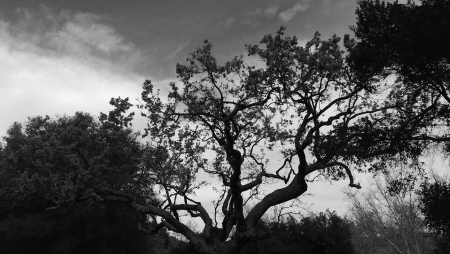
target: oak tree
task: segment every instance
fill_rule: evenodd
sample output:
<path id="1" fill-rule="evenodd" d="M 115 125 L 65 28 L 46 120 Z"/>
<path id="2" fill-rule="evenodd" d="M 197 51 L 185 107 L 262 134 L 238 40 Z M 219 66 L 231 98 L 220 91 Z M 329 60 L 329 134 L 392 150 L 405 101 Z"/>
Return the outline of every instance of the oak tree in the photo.
<path id="1" fill-rule="evenodd" d="M 127 203 L 140 212 L 161 218 L 161 222 L 148 232 L 154 232 L 163 227 L 183 235 L 190 241 L 199 253 L 236 253 L 246 244 L 262 237 L 255 228 L 259 220 L 271 207 L 299 197 L 307 191 L 310 175 L 334 180 L 348 178 L 350 187 L 361 188 L 354 182 L 352 171 L 388 170 L 393 166 L 407 163 L 420 166 L 418 158 L 430 145 L 430 138 L 423 138 L 433 128 L 423 128 L 429 121 L 426 107 L 416 107 L 418 102 L 408 104 L 408 95 L 397 96 L 396 87 L 386 83 L 378 75 L 363 75 L 350 61 L 357 44 L 355 40 L 344 39 L 345 50 L 341 48 L 339 36 L 323 41 L 318 33 L 304 46 L 300 46 L 296 37 L 285 36 L 283 27 L 274 35 L 267 35 L 261 41 L 261 45 L 246 45 L 248 56 L 259 59 L 265 66 L 259 67 L 246 64 L 243 57 L 237 57 L 220 65 L 212 54 L 212 45 L 207 41 L 189 56 L 186 64 L 178 64 L 176 70 L 179 83 L 170 83 L 170 91 L 166 100 L 149 80 L 145 81 L 139 107 L 143 116 L 148 118 L 146 133 L 154 150 L 143 157 L 143 170 L 161 189 L 161 203 L 154 205 L 140 201 L 131 195 L 112 189 L 103 192 L 103 200 Z M 204 206 L 193 198 L 195 191 L 205 183 L 196 181 L 196 175 L 201 170 L 217 178 L 221 192 L 214 202 L 215 214 L 208 214 Z M 188 228 L 179 217 L 184 214 L 203 219 L 204 227 L 201 233 L 196 233 Z M 259 190 L 264 185 L 279 181 L 285 185 L 263 196 Z M 257 196 L 255 206 L 247 213 L 243 212 L 246 201 Z M 269 160 L 268 152 L 278 154 L 278 162 Z M 406 105 L 411 106 L 414 110 L 404 110 Z"/>

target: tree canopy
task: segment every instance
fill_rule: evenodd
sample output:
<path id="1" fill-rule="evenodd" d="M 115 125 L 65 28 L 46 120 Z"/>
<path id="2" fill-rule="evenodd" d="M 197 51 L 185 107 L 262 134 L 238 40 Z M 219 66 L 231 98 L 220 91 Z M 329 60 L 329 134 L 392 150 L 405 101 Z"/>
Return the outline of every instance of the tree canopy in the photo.
<path id="1" fill-rule="evenodd" d="M 25 125 L 14 123 L 7 131 L 0 154 L 0 252 L 5 253 L 107 253 L 123 251 L 130 253 L 142 253 L 146 248 L 148 235 L 138 230 L 138 223 L 146 224 L 145 218 L 134 210 L 122 204 L 99 204 L 100 197 L 97 193 L 107 187 L 113 188 L 131 193 L 137 197 L 145 197 L 150 203 L 155 198 L 149 187 L 143 188 L 148 182 L 144 183 L 139 177 L 140 156 L 146 148 L 139 142 L 137 134 L 114 121 L 116 115 L 114 111 L 107 115 L 102 114 L 98 120 L 86 113 L 78 112 L 73 116 L 64 116 L 53 119 L 49 117 L 31 117 Z"/>
<path id="2" fill-rule="evenodd" d="M 348 58 L 350 64 L 359 75 L 368 76 L 374 76 L 383 79 L 390 76 L 397 79 L 393 82 L 395 86 L 390 95 L 392 99 L 404 100 L 402 110 L 406 113 L 415 115 L 402 123 L 405 127 L 422 125 L 420 129 L 421 133 L 420 137 L 402 137 L 411 140 L 430 140 L 439 142 L 441 150 L 448 154 L 450 141 L 449 127 L 450 111 L 450 50 L 447 46 L 450 42 L 450 36 L 447 32 L 450 28 L 450 2 L 443 0 L 423 0 L 419 5 L 410 0 L 407 4 L 381 2 L 377 1 L 364 0 L 358 2 L 357 15 L 357 24 L 352 28 L 358 41 L 348 39 L 348 41 L 355 44 Z"/>
<path id="3" fill-rule="evenodd" d="M 97 193 L 102 189 L 109 187 L 144 196 L 149 200 L 153 197 L 150 189 L 145 190 L 136 183 L 142 180 L 139 176 L 139 169 L 140 159 L 145 149 L 138 139 L 138 134 L 134 133 L 129 129 L 123 128 L 122 124 L 127 124 L 126 121 L 118 120 L 115 110 L 108 115 L 102 114 L 97 121 L 89 114 L 78 112 L 73 117 L 63 116 L 54 120 L 47 116 L 30 118 L 25 127 L 18 123 L 14 123 L 7 131 L 7 135 L 3 137 L 5 144 L 2 150 L 2 175 L 7 176 L 9 183 L 1 186 L 5 194 L 14 193 L 14 198 L 26 198 L 31 197 L 37 202 L 47 203 L 45 207 L 53 206 L 55 207 L 71 205 L 86 200 L 95 200 L 99 198 Z M 118 105 L 111 102 L 119 108 L 127 104 Z M 16 194 L 21 192 L 22 196 Z"/>

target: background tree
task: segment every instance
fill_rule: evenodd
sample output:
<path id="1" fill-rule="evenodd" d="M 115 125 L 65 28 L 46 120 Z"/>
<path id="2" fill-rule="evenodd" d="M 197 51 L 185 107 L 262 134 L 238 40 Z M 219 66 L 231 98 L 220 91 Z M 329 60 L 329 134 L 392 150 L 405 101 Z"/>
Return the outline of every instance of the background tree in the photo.
<path id="1" fill-rule="evenodd" d="M 88 114 L 78 112 L 72 117 L 63 116 L 53 120 L 49 117 L 36 117 L 30 118 L 25 127 L 18 123 L 14 123 L 9 129 L 4 139 L 5 145 L 2 151 L 2 173 L 7 175 L 11 183 L 5 185 L 10 188 L 3 188 L 4 194 L 14 193 L 13 197 L 18 201 L 10 204 L 16 206 L 19 200 L 31 197 L 45 207 L 57 207 L 77 204 L 89 199 L 94 200 L 100 198 L 95 194 L 106 187 L 124 190 L 149 198 L 153 198 L 151 190 L 135 188 L 139 182 L 148 179 L 140 177 L 140 160 L 145 150 L 138 139 L 138 134 L 126 128 L 132 118 L 124 119 L 119 112 L 129 108 L 126 100 L 116 104 L 113 100 L 111 103 L 118 107 L 108 115 L 102 114 L 98 121 Z"/>
<path id="2" fill-rule="evenodd" d="M 450 36 L 447 32 L 450 28 L 450 20 L 448 14 L 450 10 L 450 2 L 443 0 L 423 0 L 419 5 L 411 1 L 406 4 L 395 3 L 388 3 L 377 1 L 359 1 L 357 12 L 357 25 L 352 28 L 358 41 L 346 40 L 355 45 L 348 57 L 349 63 L 360 76 L 375 76 L 385 80 L 390 77 L 397 79 L 394 84 L 395 88 L 390 95 L 393 98 L 404 98 L 403 111 L 412 114 L 420 112 L 429 116 L 421 118 L 419 113 L 410 121 L 403 121 L 405 130 L 411 125 L 422 126 L 422 135 L 414 137 L 404 135 L 400 138 L 407 140 L 413 140 L 417 139 L 437 141 L 435 151 L 441 152 L 448 155 L 450 146 L 449 131 L 450 75 L 450 51 L 447 46 L 450 41 Z M 422 209 L 427 220 L 431 218 L 428 204 L 432 204 L 436 199 L 432 195 L 439 195 L 439 185 L 424 185 L 421 190 L 421 197 Z"/>
<path id="3" fill-rule="evenodd" d="M 400 138 L 407 140 L 431 140 L 436 142 L 435 151 L 449 155 L 450 141 L 449 135 L 450 103 L 450 74 L 450 49 L 446 46 L 450 41 L 450 36 L 447 32 L 450 28 L 450 19 L 448 15 L 450 11 L 450 2 L 443 0 L 425 0 L 418 4 L 410 1 L 406 4 L 364 0 L 358 2 L 357 15 L 357 25 L 352 28 L 358 41 L 347 39 L 348 43 L 354 43 L 355 46 L 348 57 L 348 62 L 360 76 L 376 76 L 383 80 L 396 79 L 393 83 L 395 89 L 390 93 L 392 98 L 406 98 L 402 111 L 412 113 L 423 112 L 410 119 L 414 121 L 404 121 L 404 128 L 408 129 L 410 125 L 422 126 L 421 135 L 414 137 L 404 135 Z M 424 185 L 421 190 L 421 204 L 431 204 L 437 198 L 432 198 L 434 194 L 440 195 L 432 189 L 439 189 L 438 185 Z M 426 205 L 422 208 L 426 218 L 430 211 L 425 209 Z M 425 114 L 429 117 L 419 117 Z M 423 192 L 429 192 L 428 196 Z"/>
<path id="4" fill-rule="evenodd" d="M 450 31 L 450 2 L 445 0 L 422 0 L 419 5 L 409 0 L 407 4 L 381 2 L 377 0 L 364 0 L 358 2 L 357 15 L 357 25 L 351 28 L 355 33 L 356 41 L 347 38 L 347 42 L 355 44 L 347 59 L 352 68 L 361 76 L 376 76 L 382 79 L 389 77 L 397 80 L 392 84 L 395 86 L 390 95 L 393 99 L 404 99 L 403 111 L 413 114 L 420 112 L 429 116 L 424 118 L 419 114 L 402 124 L 407 128 L 411 125 L 415 125 L 422 121 L 422 136 L 413 138 L 405 136 L 401 138 L 413 140 L 422 139 L 438 141 L 440 150 L 448 154 L 450 141 L 449 127 L 450 111 L 450 50 L 447 46 L 450 42 L 450 35 L 446 31 Z M 425 131 L 431 126 L 439 127 L 439 132 Z"/>
<path id="5" fill-rule="evenodd" d="M 142 253 L 149 248 L 146 244 L 148 236 L 137 228 L 138 223 L 146 223 L 145 217 L 123 204 L 105 204 L 94 202 L 100 198 L 95 194 L 107 186 L 132 193 L 138 197 L 144 197 L 151 202 L 154 198 L 149 188 L 140 188 L 144 183 L 140 177 L 140 158 L 145 149 L 138 140 L 138 135 L 126 128 L 127 119 L 116 117 L 121 105 L 116 104 L 117 109 L 108 115 L 102 114 L 99 120 L 86 113 L 77 112 L 74 116 L 64 116 L 53 119 L 47 116 L 30 118 L 25 126 L 15 122 L 7 131 L 0 154 L 0 253 L 118 253 L 124 251 L 128 253 Z"/>
<path id="6" fill-rule="evenodd" d="M 385 175 L 380 175 L 374 178 L 373 188 L 368 190 L 364 193 L 359 193 L 348 190 L 344 192 L 350 202 L 350 207 L 349 212 L 354 223 L 353 232 L 355 246 L 357 253 L 377 253 L 381 251 L 386 251 L 390 253 L 429 253 L 433 247 L 433 242 L 428 236 L 426 228 L 419 210 L 419 201 L 415 194 L 414 180 L 407 184 L 403 183 L 401 188 L 395 188 L 395 193 L 391 187 L 396 184 L 392 182 L 397 180 L 399 173 L 393 172 Z"/>

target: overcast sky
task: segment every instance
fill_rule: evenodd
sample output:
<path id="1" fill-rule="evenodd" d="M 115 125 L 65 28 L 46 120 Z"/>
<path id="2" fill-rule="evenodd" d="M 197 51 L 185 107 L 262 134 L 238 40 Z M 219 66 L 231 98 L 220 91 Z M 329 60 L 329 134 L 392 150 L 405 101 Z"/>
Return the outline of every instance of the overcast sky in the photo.
<path id="1" fill-rule="evenodd" d="M 217 0 L 181 0 L 177 1 L 135 0 L 128 1 L 122 0 L 0 0 L 0 135 L 4 135 L 7 129 L 14 121 L 25 122 L 28 116 L 65 114 L 71 115 L 78 110 L 97 114 L 101 111 L 110 111 L 109 98 L 119 96 L 134 99 L 139 97 L 141 85 L 146 78 L 164 90 L 175 77 L 175 64 L 181 62 L 206 39 L 213 43 L 213 54 L 222 62 L 230 59 L 235 55 L 245 55 L 244 48 L 245 43 L 258 44 L 264 34 L 274 33 L 281 25 L 287 26 L 287 34 L 297 36 L 302 43 L 312 38 L 313 34 L 318 30 L 325 39 L 335 34 L 341 37 L 350 31 L 349 26 L 355 24 L 356 0 L 238 0 L 221 1 Z M 346 209 L 339 189 L 349 183 L 342 181 L 333 185 L 317 183 L 310 184 L 310 192 L 316 193 L 316 197 L 308 200 L 315 203 L 314 209 L 322 211 L 329 208 L 343 214 Z"/>

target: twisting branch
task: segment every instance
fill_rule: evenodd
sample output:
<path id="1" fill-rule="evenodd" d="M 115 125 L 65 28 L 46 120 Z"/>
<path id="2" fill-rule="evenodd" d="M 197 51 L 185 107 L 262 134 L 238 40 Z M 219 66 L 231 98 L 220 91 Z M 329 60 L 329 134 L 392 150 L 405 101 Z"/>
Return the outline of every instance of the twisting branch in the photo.
<path id="1" fill-rule="evenodd" d="M 218 200 L 216 201 L 211 201 L 213 202 L 214 210 L 214 220 L 215 226 L 213 227 L 217 227 L 218 223 L 217 221 L 217 217 L 219 206 L 224 199 L 225 197 L 226 192 L 227 194 L 226 188 L 224 188 L 223 191 L 220 196 Z"/>
<path id="2" fill-rule="evenodd" d="M 290 171 L 288 176 L 286 180 L 285 181 L 286 184 L 288 180 L 289 182 L 290 175 L 292 171 L 293 171 L 292 166 L 291 164 L 293 155 L 292 155 L 288 158 L 286 158 L 282 166 L 276 171 L 276 175 L 279 175 L 279 172 L 284 168 L 287 163 L 289 163 L 289 164 L 291 171 Z"/>
<path id="3" fill-rule="evenodd" d="M 162 217 L 165 222 L 162 224 L 170 230 L 176 230 L 175 232 L 182 234 L 188 239 L 192 242 L 199 244 L 204 244 L 206 241 L 196 234 L 190 229 L 185 225 L 179 221 L 168 212 L 163 209 L 138 201 L 129 195 L 122 192 L 111 189 L 104 189 L 100 194 L 103 201 L 123 203 L 129 205 L 134 209 L 139 212 L 143 214 L 150 214 Z"/>
<path id="4" fill-rule="evenodd" d="M 256 177 L 256 179 L 246 184 L 241 186 L 240 189 L 241 192 L 244 192 L 253 188 L 256 186 L 260 185 L 262 182 L 262 178 L 265 177 L 273 178 L 282 180 L 286 183 L 288 182 L 292 171 L 291 170 L 287 178 L 277 174 L 278 175 L 268 173 L 264 171 L 262 172 L 260 172 Z"/>
<path id="5" fill-rule="evenodd" d="M 360 184 L 355 184 L 354 182 L 354 178 L 349 167 L 343 163 L 339 162 L 332 162 L 328 164 L 327 163 L 327 167 L 335 166 L 339 166 L 345 169 L 347 175 L 348 175 L 350 183 L 349 184 L 350 187 L 355 187 L 353 188 L 361 189 L 361 188 Z"/>
<path id="6" fill-rule="evenodd" d="M 207 212 L 204 208 L 200 203 L 196 204 L 177 204 L 172 206 L 172 210 L 180 210 L 193 211 L 197 211 L 199 215 L 194 215 L 194 217 L 201 217 L 201 218 L 205 224 L 205 226 L 203 232 L 205 235 L 206 239 L 210 239 L 211 235 L 212 227 L 212 220 Z"/>
<path id="7" fill-rule="evenodd" d="M 291 175 L 291 174 L 293 170 L 289 171 L 288 177 L 284 177 L 279 174 L 280 170 L 281 171 L 288 162 L 290 166 L 292 155 L 290 158 L 286 158 L 283 164 L 276 172 L 276 174 L 267 173 L 264 168 L 264 164 L 258 161 L 257 160 L 251 153 L 249 157 L 253 159 L 255 163 L 259 165 L 261 168 L 262 172 L 259 173 L 256 177 L 256 179 L 246 184 L 241 186 L 240 190 L 243 192 L 253 188 L 254 187 L 262 183 L 262 177 L 274 178 L 277 179 L 282 180 L 286 185 L 289 180 Z"/>

